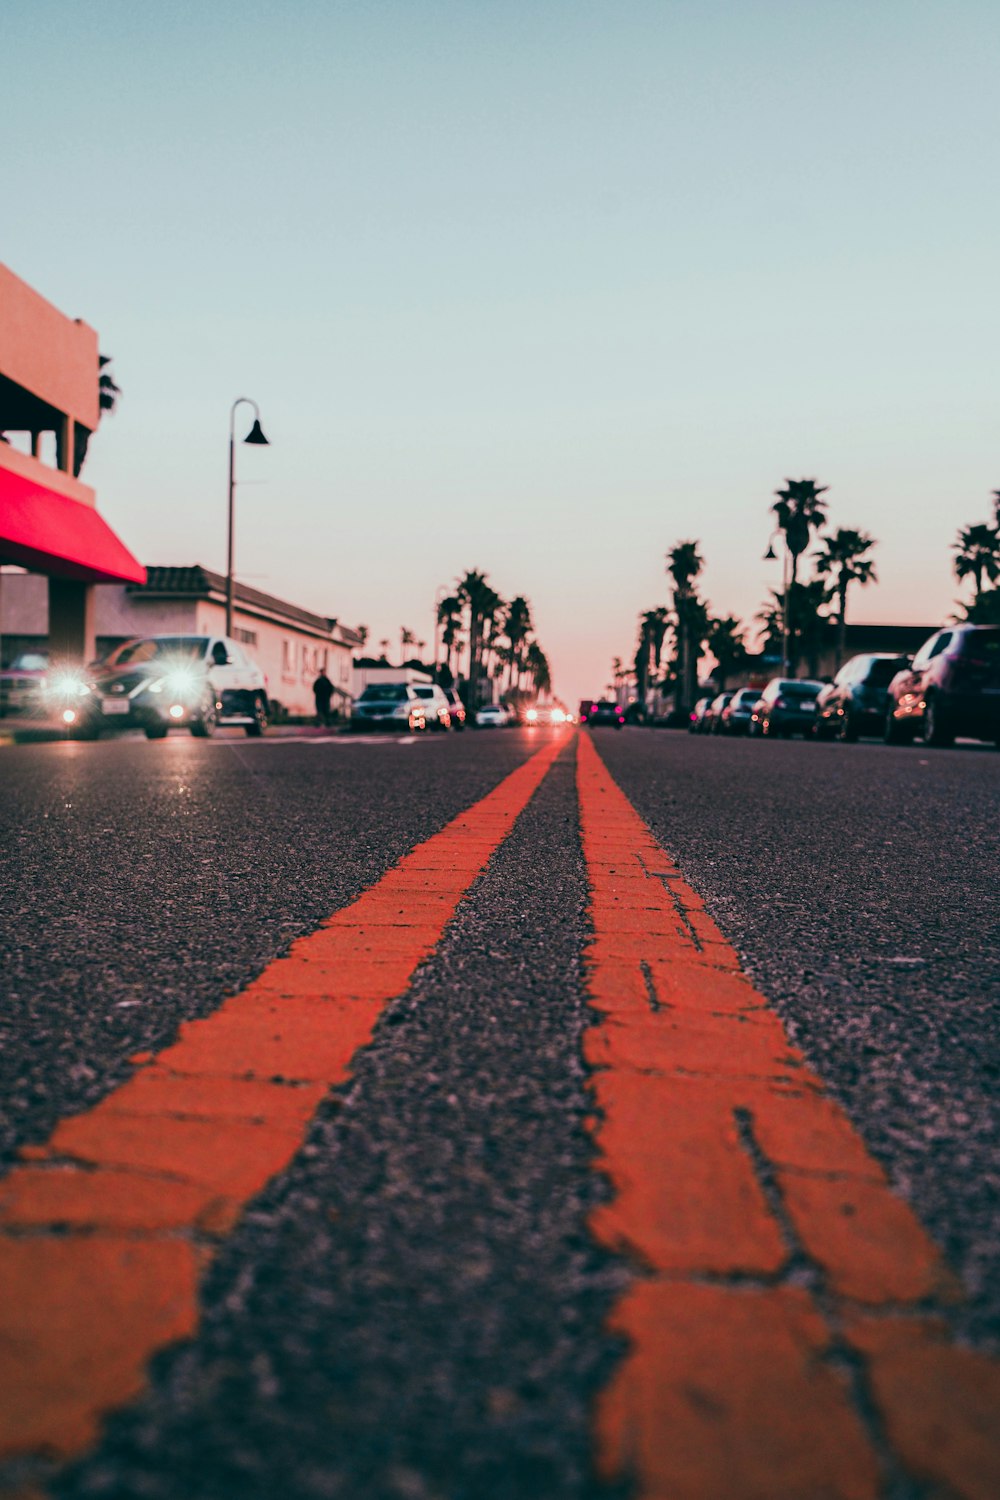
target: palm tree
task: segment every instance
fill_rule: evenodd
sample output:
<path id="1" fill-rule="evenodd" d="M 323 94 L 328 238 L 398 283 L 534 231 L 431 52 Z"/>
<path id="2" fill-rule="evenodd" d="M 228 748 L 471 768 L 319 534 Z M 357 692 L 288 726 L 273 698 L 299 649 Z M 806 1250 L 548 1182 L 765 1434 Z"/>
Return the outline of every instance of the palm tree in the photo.
<path id="1" fill-rule="evenodd" d="M 823 549 L 813 555 L 818 577 L 831 579 L 832 592 L 838 604 L 838 624 L 836 665 L 838 670 L 843 663 L 846 652 L 846 615 L 848 590 L 851 583 L 855 582 L 863 586 L 878 580 L 873 561 L 865 556 L 877 542 L 868 534 L 854 529 L 840 528 L 831 536 L 824 539 Z"/>
<path id="2" fill-rule="evenodd" d="M 502 630 L 507 642 L 506 660 L 509 668 L 508 681 L 508 689 L 514 685 L 515 668 L 520 667 L 524 644 L 532 629 L 530 606 L 527 600 L 522 596 L 515 596 L 505 608 Z"/>
<path id="3" fill-rule="evenodd" d="M 1000 576 L 1000 530 L 985 524 L 975 524 L 959 531 L 954 546 L 955 553 L 954 570 L 959 582 L 970 576 L 974 581 L 975 596 L 974 605 L 982 593 L 984 578 L 994 584 Z M 1000 514 L 1000 502 L 997 507 Z"/>
<path id="4" fill-rule="evenodd" d="M 808 546 L 812 532 L 820 530 L 824 524 L 826 502 L 818 498 L 827 491 L 828 486 L 819 486 L 814 479 L 786 480 L 784 489 L 776 490 L 777 502 L 772 508 L 785 539 L 787 555 L 791 560 L 791 580 L 784 583 L 790 600 L 797 581 L 799 559 Z M 789 648 L 790 624 L 786 611 L 782 637 L 783 672 L 790 672 Z"/>
<path id="5" fill-rule="evenodd" d="M 356 632 L 359 638 L 359 643 L 362 650 L 366 644 L 369 636 L 369 628 L 365 625 L 360 625 L 356 627 Z"/>
<path id="6" fill-rule="evenodd" d="M 98 367 L 99 373 L 99 417 L 105 413 L 113 414 L 117 407 L 121 392 L 108 368 L 112 361 L 112 356 L 99 355 Z M 74 457 L 73 470 L 74 476 L 79 477 L 86 458 L 91 431 L 77 423 L 74 427 Z M 57 448 L 61 441 L 61 437 L 57 432 Z M 61 457 L 57 460 L 62 468 Z"/>
<path id="7" fill-rule="evenodd" d="M 525 662 L 528 673 L 533 683 L 536 693 L 543 694 L 551 690 L 551 675 L 548 661 L 546 656 L 536 641 L 530 641 L 525 656 Z"/>
<path id="8" fill-rule="evenodd" d="M 725 691 L 728 677 L 741 668 L 748 658 L 742 623 L 734 616 L 709 618 L 708 624 L 707 641 L 716 663 L 716 677 L 720 691 Z"/>
<path id="9" fill-rule="evenodd" d="M 458 631 L 461 627 L 463 606 L 456 594 L 442 600 L 438 607 L 437 614 L 438 624 L 442 626 L 442 643 L 446 651 L 446 660 L 449 672 L 452 673 L 452 656 L 456 646 Z"/>
<path id="10" fill-rule="evenodd" d="M 699 629 L 703 630 L 706 612 L 698 597 L 694 582 L 703 569 L 704 564 L 696 541 L 679 542 L 667 555 L 667 571 L 672 581 L 678 652 L 678 680 L 680 700 L 675 707 L 684 712 L 689 712 L 697 692 L 697 671 L 700 642 L 694 639 Z"/>
<path id="11" fill-rule="evenodd" d="M 484 622 L 486 618 L 494 615 L 500 603 L 499 597 L 488 583 L 485 573 L 474 569 L 468 571 L 458 582 L 457 595 L 468 614 L 469 663 L 468 682 L 469 707 L 475 707 L 479 701 L 478 690 Z"/>
<path id="12" fill-rule="evenodd" d="M 400 632 L 400 659 L 401 665 L 405 663 L 406 659 L 406 647 L 415 645 L 416 639 L 414 633 L 405 627 L 401 627 Z"/>
<path id="13" fill-rule="evenodd" d="M 803 583 L 790 584 L 787 599 L 780 591 L 772 591 L 772 600 L 765 605 L 756 617 L 765 627 L 767 642 L 775 647 L 781 645 L 783 658 L 782 672 L 794 675 L 801 657 L 806 656 L 810 675 L 816 677 L 818 662 L 830 622 L 820 611 L 829 601 L 829 592 L 821 579 L 815 578 Z"/>

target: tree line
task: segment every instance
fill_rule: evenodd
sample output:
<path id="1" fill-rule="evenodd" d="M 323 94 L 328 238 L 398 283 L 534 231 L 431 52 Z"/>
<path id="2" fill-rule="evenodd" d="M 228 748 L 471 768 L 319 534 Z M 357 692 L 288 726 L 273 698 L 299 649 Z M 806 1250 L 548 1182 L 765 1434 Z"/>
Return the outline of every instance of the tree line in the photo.
<path id="1" fill-rule="evenodd" d="M 535 636 L 530 601 L 520 594 L 506 602 L 490 583 L 486 573 L 473 568 L 456 580 L 454 591 L 436 604 L 436 624 L 443 661 L 435 641 L 434 665 L 438 679 L 446 687 L 458 682 L 468 707 L 481 703 L 487 682 L 508 703 L 550 692 L 552 685 L 550 662 Z M 406 627 L 400 627 L 400 664 L 427 670 L 423 655 L 427 644 Z M 387 661 L 390 642 L 388 638 L 378 641 L 382 661 Z M 368 640 L 368 627 L 360 626 L 363 644 Z M 407 659 L 408 649 L 416 654 Z"/>
<path id="2" fill-rule="evenodd" d="M 864 530 L 840 527 L 827 533 L 827 488 L 813 479 L 786 480 L 771 508 L 775 523 L 765 558 L 775 558 L 773 540 L 782 539 L 785 576 L 781 589 L 771 590 L 755 620 L 763 629 L 764 654 L 781 658 L 782 672 L 795 676 L 804 662 L 811 677 L 818 675 L 820 657 L 833 644 L 837 667 L 845 660 L 848 604 L 852 588 L 878 581 L 871 553 L 878 542 Z M 746 626 L 734 615 L 712 615 L 710 603 L 701 597 L 697 583 L 705 565 L 698 541 L 680 541 L 665 556 L 672 604 L 641 612 L 633 668 L 637 697 L 642 704 L 651 685 L 675 694 L 677 709 L 687 713 L 698 694 L 698 664 L 706 649 L 713 659 L 712 676 L 720 691 L 750 660 Z M 1000 624 L 1000 492 L 992 491 L 993 520 L 960 528 L 954 546 L 953 569 L 959 584 L 971 579 L 973 590 L 971 601 L 958 600 L 959 619 L 973 623 Z M 617 657 L 612 664 L 616 687 L 630 675 Z M 807 558 L 812 542 L 820 544 Z M 665 648 L 668 658 L 661 674 Z"/>

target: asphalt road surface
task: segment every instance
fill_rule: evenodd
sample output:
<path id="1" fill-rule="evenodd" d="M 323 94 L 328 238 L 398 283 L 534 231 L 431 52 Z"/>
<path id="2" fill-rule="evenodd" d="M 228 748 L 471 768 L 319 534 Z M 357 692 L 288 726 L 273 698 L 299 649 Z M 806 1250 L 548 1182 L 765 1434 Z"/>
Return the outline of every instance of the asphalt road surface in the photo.
<path id="1" fill-rule="evenodd" d="M 304 1113 L 301 1135 L 219 1228 L 186 1236 L 202 1257 L 195 1318 L 183 1336 L 150 1337 L 142 1380 L 89 1431 L 55 1418 L 52 1437 L 6 1447 L 0 1494 L 225 1500 L 282 1494 L 292 1499 L 509 1500 L 667 1494 L 640 1457 L 613 1472 L 595 1457 L 600 1404 L 628 1349 L 612 1311 L 643 1269 L 595 1225 L 618 1191 L 595 1149 L 585 954 L 593 936 L 589 884 L 599 880 L 601 819 L 583 858 L 574 733 L 512 731 L 396 740 L 132 741 L 0 747 L 2 1148 L 13 1182 L 70 1116 L 95 1117 L 149 1060 L 270 974 L 311 974 L 313 936 L 330 915 L 389 890 L 397 919 L 359 917 L 363 958 L 337 959 L 373 1015 L 349 1071 L 278 1079 L 337 1078 Z M 587 734 L 614 780 L 734 947 L 763 1007 L 766 1001 L 940 1251 L 965 1294 L 915 1297 L 906 1317 L 932 1315 L 990 1371 L 1000 1352 L 1000 1173 L 997 1114 L 999 755 L 989 751 L 733 741 L 629 729 Z M 946 1488 L 842 1359 L 836 1369 L 874 1458 L 821 1493 L 898 1499 L 979 1493 L 989 1460 L 955 1458 Z M 771 1490 L 716 1479 L 694 1456 L 670 1492 L 706 1500 L 745 1494 L 820 1495 L 813 1482 L 778 1472 Z M 394 982 L 392 964 L 437 900 L 444 915 L 411 981 Z M 549 745 L 558 752 L 536 789 L 511 776 Z M 87 1238 L 59 1220 L 45 1230 L 58 1254 Z M 24 1178 L 29 1198 L 64 1164 L 58 1153 Z M 463 884 L 453 871 L 470 839 L 483 872 Z M 426 864 L 405 877 L 406 854 L 428 839 Z M 18 1255 L 29 1233 L 20 1219 L 7 1234 Z M 814 1283 L 793 1263 L 790 1295 Z"/>

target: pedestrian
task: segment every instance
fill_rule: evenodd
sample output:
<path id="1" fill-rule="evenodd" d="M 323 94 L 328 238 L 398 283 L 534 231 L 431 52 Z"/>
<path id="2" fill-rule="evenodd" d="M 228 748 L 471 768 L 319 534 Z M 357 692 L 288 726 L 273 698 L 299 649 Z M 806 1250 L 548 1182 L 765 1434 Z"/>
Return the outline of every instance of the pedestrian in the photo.
<path id="1" fill-rule="evenodd" d="M 317 720 L 321 726 L 328 726 L 331 721 L 331 701 L 333 693 L 333 685 L 322 668 L 313 685 L 313 691 L 315 702 Z"/>

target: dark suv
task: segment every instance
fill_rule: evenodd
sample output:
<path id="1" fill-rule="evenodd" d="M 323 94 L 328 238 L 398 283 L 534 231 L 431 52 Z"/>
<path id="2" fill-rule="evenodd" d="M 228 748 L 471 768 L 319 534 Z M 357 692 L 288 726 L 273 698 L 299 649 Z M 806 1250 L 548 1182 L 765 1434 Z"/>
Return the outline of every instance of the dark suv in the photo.
<path id="1" fill-rule="evenodd" d="M 754 706 L 749 731 L 751 735 L 789 737 L 797 733 L 807 736 L 811 735 L 815 721 L 816 703 L 823 684 L 810 679 L 773 679 L 766 687 Z"/>
<path id="2" fill-rule="evenodd" d="M 886 743 L 910 742 L 919 729 L 927 745 L 949 746 L 957 735 L 993 740 L 1000 744 L 1000 626 L 957 625 L 940 630 L 923 645 L 910 663 L 894 677 L 889 687 L 884 729 Z"/>
<path id="3" fill-rule="evenodd" d="M 622 729 L 624 722 L 624 713 L 616 702 L 608 700 L 590 701 L 585 714 L 583 702 L 581 708 L 580 722 L 582 726 L 611 725 L 618 729 Z"/>
<path id="4" fill-rule="evenodd" d="M 855 656 L 842 666 L 832 682 L 825 686 L 818 697 L 814 732 L 819 739 L 837 737 L 850 742 L 856 741 L 861 734 L 880 735 L 884 729 L 888 698 L 888 687 L 895 675 L 907 665 L 908 659 L 897 655 L 880 653 Z"/>

